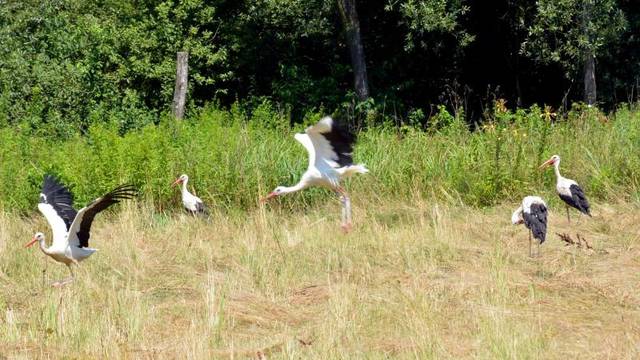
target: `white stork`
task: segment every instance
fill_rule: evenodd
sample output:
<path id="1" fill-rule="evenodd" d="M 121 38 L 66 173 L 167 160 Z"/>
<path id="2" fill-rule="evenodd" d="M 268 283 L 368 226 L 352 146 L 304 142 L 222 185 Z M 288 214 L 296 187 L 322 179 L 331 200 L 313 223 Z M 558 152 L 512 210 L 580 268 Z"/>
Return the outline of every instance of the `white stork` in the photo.
<path id="1" fill-rule="evenodd" d="M 539 254 L 540 250 L 539 246 L 545 241 L 547 228 L 547 218 L 548 212 L 546 204 L 543 199 L 537 196 L 528 196 L 523 199 L 521 206 L 512 214 L 512 223 L 516 225 L 524 223 L 529 231 L 529 253 L 532 257 L 532 236 L 539 241 L 537 243 L 538 247 L 537 254 Z"/>
<path id="2" fill-rule="evenodd" d="M 208 215 L 208 211 L 203 202 L 200 198 L 190 193 L 187 188 L 187 184 L 189 180 L 189 178 L 186 174 L 182 174 L 172 185 L 173 186 L 180 184 L 182 185 L 181 190 L 181 194 L 183 205 L 186 211 L 187 211 L 193 215 L 201 214 L 202 215 Z"/>
<path id="3" fill-rule="evenodd" d="M 122 185 L 117 187 L 112 191 L 97 199 L 78 211 L 73 208 L 73 194 L 53 176 L 45 176 L 38 206 L 39 211 L 44 215 L 51 227 L 53 235 L 53 241 L 51 246 L 47 248 L 44 234 L 40 232 L 36 233 L 33 238 L 25 247 L 29 247 L 38 241 L 42 251 L 56 261 L 63 263 L 68 267 L 71 273 L 71 277 L 64 280 L 53 283 L 52 286 L 61 286 L 73 280 L 74 274 L 71 265 L 77 264 L 92 255 L 97 249 L 89 248 L 90 228 L 95 216 L 100 212 L 124 199 L 130 199 L 138 195 L 135 187 L 131 185 Z"/>
<path id="4" fill-rule="evenodd" d="M 368 169 L 362 164 L 354 165 L 352 157 L 353 146 L 355 142 L 355 136 L 330 117 L 325 117 L 316 124 L 307 128 L 304 133 L 297 133 L 294 138 L 305 147 L 308 153 L 309 163 L 308 168 L 298 183 L 293 186 L 278 186 L 264 198 L 263 202 L 272 198 L 301 190 L 311 186 L 319 186 L 329 188 L 339 196 L 342 204 L 342 229 L 347 233 L 351 228 L 351 210 L 350 199 L 346 191 L 340 185 L 341 180 L 356 173 L 367 173 Z"/>
<path id="5" fill-rule="evenodd" d="M 557 179 L 556 190 L 560 198 L 565 202 L 568 222 L 570 222 L 569 207 L 570 206 L 575 208 L 586 215 L 591 216 L 589 203 L 581 187 L 573 180 L 566 178 L 561 175 L 559 170 L 560 160 L 560 155 L 553 155 L 552 157 L 541 165 L 539 169 L 543 169 L 553 165 L 555 173 Z"/>

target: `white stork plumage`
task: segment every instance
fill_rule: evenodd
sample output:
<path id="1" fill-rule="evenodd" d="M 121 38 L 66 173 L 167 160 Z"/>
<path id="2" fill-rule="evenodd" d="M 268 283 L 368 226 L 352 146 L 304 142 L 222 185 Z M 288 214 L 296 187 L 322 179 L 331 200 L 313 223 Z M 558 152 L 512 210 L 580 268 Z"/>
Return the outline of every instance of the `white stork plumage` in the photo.
<path id="1" fill-rule="evenodd" d="M 186 211 L 193 215 L 208 215 L 208 211 L 202 200 L 198 197 L 189 192 L 187 186 L 189 179 L 188 175 L 183 174 L 176 179 L 172 186 L 179 184 L 181 184 L 181 196 L 183 205 Z"/>
<path id="2" fill-rule="evenodd" d="M 307 128 L 304 133 L 295 134 L 295 139 L 303 145 L 308 153 L 309 163 L 308 168 L 298 183 L 293 186 L 278 186 L 264 198 L 263 202 L 272 198 L 301 190 L 311 186 L 318 186 L 327 188 L 339 195 L 342 205 L 342 229 L 347 233 L 351 227 L 351 210 L 350 199 L 346 191 L 340 185 L 341 180 L 356 173 L 367 173 L 368 169 L 362 164 L 354 165 L 352 156 L 353 146 L 355 142 L 355 136 L 330 117 L 325 117 L 316 124 Z"/>
<path id="3" fill-rule="evenodd" d="M 539 169 L 543 169 L 553 165 L 555 174 L 557 179 L 556 190 L 560 198 L 565 202 L 568 222 L 570 223 L 569 206 L 574 207 L 582 213 L 591 217 L 589 203 L 581 187 L 573 180 L 566 178 L 561 175 L 559 170 L 560 160 L 560 155 L 553 155 L 552 157 L 541 165 Z"/>
<path id="4" fill-rule="evenodd" d="M 40 249 L 56 261 L 66 264 L 71 272 L 71 278 L 56 282 L 53 286 L 61 286 L 73 280 L 74 274 L 71 265 L 76 264 L 86 259 L 98 250 L 89 247 L 90 229 L 95 216 L 100 212 L 122 200 L 130 199 L 138 195 L 135 187 L 131 185 L 122 185 L 117 187 L 112 191 L 97 199 L 78 211 L 73 208 L 73 194 L 53 176 L 45 176 L 38 206 L 39 211 L 44 215 L 51 227 L 53 236 L 53 241 L 51 246 L 47 248 L 44 234 L 40 232 L 36 233 L 33 238 L 25 247 L 29 247 L 39 241 Z"/>
<path id="5" fill-rule="evenodd" d="M 543 199 L 537 196 L 528 196 L 523 199 L 521 206 L 512 214 L 512 223 L 516 225 L 524 223 L 529 231 L 529 253 L 532 257 L 532 235 L 537 241 L 538 249 L 537 254 L 539 254 L 540 250 L 539 246 L 544 242 L 546 238 L 548 209 Z"/>

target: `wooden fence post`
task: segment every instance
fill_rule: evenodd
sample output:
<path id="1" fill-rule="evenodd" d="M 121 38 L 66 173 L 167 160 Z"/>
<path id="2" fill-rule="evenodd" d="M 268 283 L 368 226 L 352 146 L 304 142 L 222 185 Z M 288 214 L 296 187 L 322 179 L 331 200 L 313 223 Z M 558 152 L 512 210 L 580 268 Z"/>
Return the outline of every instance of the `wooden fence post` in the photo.
<path id="1" fill-rule="evenodd" d="M 178 119 L 183 119 L 184 115 L 186 99 L 186 94 L 188 83 L 188 52 L 177 52 L 176 71 L 176 78 L 173 101 L 172 104 L 172 114 Z"/>

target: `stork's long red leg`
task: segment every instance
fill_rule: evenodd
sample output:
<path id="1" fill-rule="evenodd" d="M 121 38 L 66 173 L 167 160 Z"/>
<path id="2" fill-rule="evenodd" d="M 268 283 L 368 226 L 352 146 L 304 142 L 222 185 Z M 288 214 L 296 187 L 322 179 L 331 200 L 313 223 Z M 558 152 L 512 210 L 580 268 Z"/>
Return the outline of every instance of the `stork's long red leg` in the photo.
<path id="1" fill-rule="evenodd" d="M 529 253 L 530 257 L 533 257 L 532 250 L 532 241 L 531 230 L 529 230 Z"/>
<path id="2" fill-rule="evenodd" d="M 54 282 L 51 286 L 54 287 L 61 287 L 68 284 L 73 281 L 75 280 L 75 275 L 73 271 L 72 266 L 71 264 L 67 264 L 69 270 L 71 274 L 71 277 Z M 77 264 L 77 261 L 73 260 L 75 261 L 73 262 Z"/>
<path id="3" fill-rule="evenodd" d="M 69 264 L 68 267 L 71 274 L 71 279 L 75 279 L 75 275 L 71 264 Z M 74 261 L 75 264 L 78 264 L 77 261 Z"/>
<path id="4" fill-rule="evenodd" d="M 74 281 L 75 279 L 75 274 L 73 270 L 72 264 L 69 264 L 68 266 L 71 276 L 63 281 L 62 285 L 65 285 Z M 78 262 L 74 260 L 74 264 L 78 264 Z"/>
<path id="5" fill-rule="evenodd" d="M 351 217 L 351 209 L 350 198 L 346 192 L 343 188 L 339 187 L 336 192 L 340 195 L 340 200 L 342 204 L 342 219 L 341 226 L 342 230 L 346 233 L 350 231 L 352 226 Z"/>

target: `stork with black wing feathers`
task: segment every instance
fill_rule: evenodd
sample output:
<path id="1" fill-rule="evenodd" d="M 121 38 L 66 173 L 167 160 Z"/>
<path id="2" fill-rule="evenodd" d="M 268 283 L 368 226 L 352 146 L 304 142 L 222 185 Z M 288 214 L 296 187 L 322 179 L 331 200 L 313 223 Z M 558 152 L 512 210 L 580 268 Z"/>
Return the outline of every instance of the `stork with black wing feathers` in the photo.
<path id="1" fill-rule="evenodd" d="M 186 211 L 193 215 L 209 215 L 207 208 L 201 199 L 195 195 L 188 191 L 187 185 L 189 178 L 187 174 L 183 174 L 179 177 L 178 177 L 172 185 L 172 187 L 176 185 L 181 184 L 181 194 L 183 205 Z"/>
<path id="2" fill-rule="evenodd" d="M 278 186 L 264 198 L 263 202 L 272 198 L 301 190 L 311 186 L 318 186 L 328 188 L 335 192 L 340 198 L 342 205 L 342 229 L 347 233 L 351 228 L 351 208 L 350 199 L 345 189 L 340 186 L 340 181 L 345 178 L 357 173 L 367 173 L 368 169 L 362 164 L 354 165 L 352 156 L 353 146 L 355 142 L 355 136 L 330 117 L 325 117 L 316 124 L 307 128 L 304 133 L 295 134 L 295 139 L 303 145 L 308 153 L 309 163 L 308 168 L 298 183 L 292 186 Z"/>
<path id="3" fill-rule="evenodd" d="M 53 241 L 51 246 L 47 247 L 44 234 L 40 232 L 36 233 L 31 241 L 25 247 L 31 247 L 35 242 L 39 242 L 40 248 L 44 253 L 57 261 L 66 264 L 71 273 L 71 277 L 51 284 L 55 286 L 61 286 L 73 280 L 74 274 L 71 265 L 76 264 L 86 259 L 98 250 L 89 247 L 90 229 L 95 216 L 112 205 L 126 199 L 130 199 L 137 196 L 137 189 L 132 185 L 122 185 L 117 187 L 110 192 L 97 199 L 78 211 L 73 208 L 73 194 L 53 176 L 45 176 L 38 206 L 39 211 L 45 216 L 51 227 L 53 235 Z"/>
<path id="4" fill-rule="evenodd" d="M 591 217 L 590 209 L 590 205 L 582 188 L 578 185 L 576 181 L 566 178 L 561 175 L 559 170 L 560 160 L 560 155 L 554 155 L 539 167 L 541 170 L 550 166 L 554 166 L 554 171 L 557 179 L 556 190 L 559 196 L 565 203 L 568 222 L 570 223 L 569 207 L 573 207 L 582 213 Z"/>
<path id="5" fill-rule="evenodd" d="M 547 206 L 543 199 L 537 196 L 526 196 L 523 200 L 521 205 L 512 215 L 512 221 L 513 225 L 524 224 L 529 231 L 529 255 L 533 257 L 532 248 L 532 237 L 537 240 L 537 254 L 540 255 L 540 245 L 546 240 L 548 210 Z"/>

